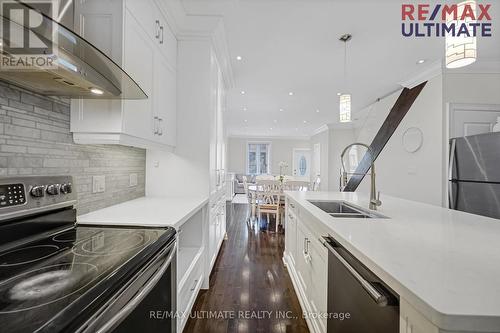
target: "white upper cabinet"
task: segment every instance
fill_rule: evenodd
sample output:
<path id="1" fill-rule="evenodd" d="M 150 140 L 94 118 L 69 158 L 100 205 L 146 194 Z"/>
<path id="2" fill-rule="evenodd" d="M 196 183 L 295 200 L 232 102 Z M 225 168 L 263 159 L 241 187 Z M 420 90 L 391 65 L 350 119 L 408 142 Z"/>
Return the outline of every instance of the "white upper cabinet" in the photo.
<path id="1" fill-rule="evenodd" d="M 165 18 L 155 0 L 87 0 L 75 2 L 75 30 L 91 43 L 96 46 L 117 63 L 137 82 L 149 99 L 137 100 L 95 100 L 72 100 L 71 129 L 76 143 L 99 144 L 121 144 L 147 148 L 170 148 L 176 145 L 176 94 L 177 84 L 176 67 L 177 41 L 167 23 Z"/>

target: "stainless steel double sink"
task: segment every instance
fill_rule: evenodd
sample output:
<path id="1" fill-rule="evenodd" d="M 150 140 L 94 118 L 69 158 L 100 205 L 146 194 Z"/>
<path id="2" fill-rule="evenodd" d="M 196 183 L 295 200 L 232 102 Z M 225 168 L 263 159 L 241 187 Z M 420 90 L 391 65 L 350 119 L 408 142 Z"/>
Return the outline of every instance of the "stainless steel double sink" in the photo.
<path id="1" fill-rule="evenodd" d="M 373 219 L 371 218 L 387 219 L 387 217 L 372 211 L 363 209 L 355 206 L 347 202 L 343 201 L 317 201 L 309 200 L 310 203 L 327 213 L 331 216 L 335 218 L 350 218 Z"/>

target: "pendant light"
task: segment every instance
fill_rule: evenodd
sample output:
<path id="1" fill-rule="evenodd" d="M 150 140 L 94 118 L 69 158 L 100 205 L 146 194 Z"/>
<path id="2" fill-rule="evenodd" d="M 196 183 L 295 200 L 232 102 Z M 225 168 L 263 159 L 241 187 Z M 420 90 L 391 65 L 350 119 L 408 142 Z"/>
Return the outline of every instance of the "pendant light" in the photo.
<path id="1" fill-rule="evenodd" d="M 463 67 L 471 64 L 475 62 L 477 57 L 477 40 L 475 36 L 467 36 L 466 34 L 462 34 L 459 36 L 455 36 L 451 33 L 447 33 L 446 38 L 446 67 L 451 69 Z M 474 17 L 476 17 L 476 0 L 467 0 L 458 4 L 457 5 L 456 17 L 454 17 L 453 13 L 447 15 L 446 19 L 447 27 L 454 23 L 456 28 L 455 34 L 458 30 L 463 24 L 470 26 L 477 22 L 469 17 L 467 17 L 462 20 L 462 16 L 466 8 L 470 8 L 474 13 Z"/>
<path id="2" fill-rule="evenodd" d="M 351 122 L 351 95 L 347 93 L 342 93 L 339 97 L 339 111 L 340 109 L 339 117 L 340 115 L 339 121 L 342 123 Z M 340 41 L 344 42 L 345 49 L 344 50 L 344 87 L 348 86 L 347 85 L 347 42 L 351 40 L 352 36 L 353 35 L 347 34 L 340 36 Z"/>

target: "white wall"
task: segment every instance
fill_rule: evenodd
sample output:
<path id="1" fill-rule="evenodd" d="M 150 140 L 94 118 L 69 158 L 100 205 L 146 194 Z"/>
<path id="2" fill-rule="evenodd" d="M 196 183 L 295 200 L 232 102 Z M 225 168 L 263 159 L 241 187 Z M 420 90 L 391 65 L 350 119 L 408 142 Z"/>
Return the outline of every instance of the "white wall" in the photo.
<path id="1" fill-rule="evenodd" d="M 340 185 L 340 174 L 342 166 L 340 157 L 344 148 L 355 141 L 355 133 L 353 129 L 348 129 L 334 128 L 330 129 L 329 142 L 330 142 L 329 147 L 329 191 L 339 191 Z"/>
<path id="2" fill-rule="evenodd" d="M 312 159 L 313 163 L 312 170 L 315 168 L 314 163 L 314 144 L 320 144 L 320 165 L 319 167 L 321 183 L 320 184 L 320 190 L 325 191 L 329 189 L 329 137 L 330 139 L 328 127 L 325 130 L 311 137 L 311 145 Z M 312 175 L 311 181 L 315 181 L 317 175 Z"/>
<path id="3" fill-rule="evenodd" d="M 444 118 L 443 101 L 443 79 L 441 75 L 430 80 L 416 100 L 412 107 L 395 132 L 376 161 L 377 181 L 377 189 L 382 192 L 381 198 L 383 202 L 383 194 L 438 205 L 443 205 L 443 193 L 444 189 L 443 174 L 445 157 L 443 155 L 444 134 L 443 129 Z M 368 119 L 363 128 L 356 130 L 357 141 L 364 142 L 370 144 L 381 125 L 384 121 L 400 93 L 398 92 L 370 106 L 371 110 Z M 404 150 L 402 143 L 403 134 L 409 127 L 418 127 L 423 131 L 424 141 L 422 148 L 414 153 L 409 153 Z M 358 191 L 369 193 L 370 177 L 366 176 Z"/>
<path id="4" fill-rule="evenodd" d="M 463 74 L 446 73 L 444 76 L 444 102 L 449 103 L 498 104 L 500 104 L 500 73 L 476 74 Z"/>
<path id="5" fill-rule="evenodd" d="M 280 161 L 284 161 L 288 163 L 289 167 L 286 172 L 287 175 L 291 175 L 293 166 L 293 148 L 311 148 L 310 141 L 305 139 L 287 139 L 265 138 L 245 138 L 229 137 L 228 142 L 227 152 L 228 171 L 236 173 L 246 173 L 247 147 L 247 142 L 267 142 L 271 143 L 271 149 L 270 172 L 273 174 L 278 174 L 280 170 L 279 165 Z"/>

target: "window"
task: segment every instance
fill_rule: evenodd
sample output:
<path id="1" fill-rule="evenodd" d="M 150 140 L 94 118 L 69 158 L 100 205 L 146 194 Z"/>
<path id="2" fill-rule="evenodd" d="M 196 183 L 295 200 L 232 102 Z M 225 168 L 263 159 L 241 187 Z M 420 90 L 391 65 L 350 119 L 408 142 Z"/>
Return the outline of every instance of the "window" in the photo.
<path id="1" fill-rule="evenodd" d="M 270 157 L 270 144 L 266 143 L 248 143 L 247 152 L 247 173 L 253 175 L 266 174 L 270 173 L 269 163 Z"/>

